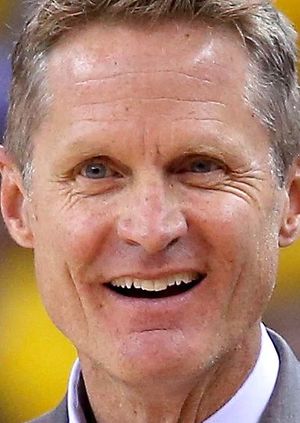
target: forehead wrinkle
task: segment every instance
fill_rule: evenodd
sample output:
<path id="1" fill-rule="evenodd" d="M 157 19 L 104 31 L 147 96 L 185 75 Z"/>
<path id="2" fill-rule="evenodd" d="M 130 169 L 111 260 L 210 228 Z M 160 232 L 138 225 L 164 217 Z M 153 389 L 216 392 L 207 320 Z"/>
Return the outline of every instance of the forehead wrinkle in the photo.
<path id="1" fill-rule="evenodd" d="M 93 78 L 88 76 L 84 79 L 75 79 L 75 86 L 80 86 L 94 83 L 98 83 L 102 80 L 108 80 L 124 76 L 139 75 L 164 74 L 162 73 L 171 74 L 175 74 L 186 77 L 186 78 L 194 80 L 198 80 L 205 83 L 214 83 L 212 79 L 206 78 L 202 78 L 194 74 L 177 70 L 164 69 L 166 70 L 158 70 L 144 71 L 146 70 L 128 71 L 120 72 L 107 75 L 101 75 L 97 78 Z M 215 66 L 218 65 L 214 63 Z M 208 63 L 202 63 L 207 64 Z"/>
<path id="2" fill-rule="evenodd" d="M 89 105 L 103 103 L 103 104 L 115 101 L 128 101 L 136 99 L 145 101 L 150 100 L 170 100 L 193 101 L 195 100 L 217 102 L 211 97 L 212 95 L 209 91 L 209 87 L 217 85 L 217 83 L 212 81 L 207 82 L 201 79 L 201 85 L 187 84 L 186 81 L 174 80 L 167 78 L 164 85 L 164 80 L 132 80 L 116 81 L 113 91 L 112 88 L 113 81 L 106 85 L 103 81 L 91 82 L 79 85 L 74 93 L 73 102 L 79 105 Z M 195 91 L 199 91 L 197 97 Z"/>
<path id="3" fill-rule="evenodd" d="M 184 103 L 190 103 L 209 104 L 221 106 L 225 106 L 226 105 L 222 102 L 209 99 L 205 100 L 196 98 L 190 99 L 188 98 L 186 99 L 178 97 L 152 97 L 148 98 L 140 97 L 131 97 L 127 96 L 123 98 L 118 98 L 110 100 L 98 102 L 94 102 L 82 103 L 78 106 L 74 106 L 74 108 L 78 108 L 86 106 L 93 106 L 100 105 L 98 106 L 105 105 L 120 102 L 133 101 L 137 100 L 142 102 L 146 102 L 159 101 L 157 102 L 166 101 Z"/>
<path id="4" fill-rule="evenodd" d="M 73 105 L 71 109 L 71 121 L 89 121 L 93 122 L 120 121 L 128 122 L 144 117 L 150 113 L 153 117 L 168 119 L 173 115 L 172 120 L 176 119 L 195 118 L 199 119 L 202 114 L 214 113 L 216 118 L 226 109 L 226 103 L 221 101 L 202 101 L 197 102 L 196 100 L 190 101 L 170 100 L 164 98 L 159 100 L 147 100 L 130 99 L 108 102 L 106 104 L 98 103 L 79 105 Z M 200 104 L 204 105 L 199 109 Z M 172 110 L 169 109 L 172 105 Z M 188 109 L 185 108 L 190 105 Z"/>
<path id="5" fill-rule="evenodd" d="M 99 124 L 99 120 L 95 118 L 92 118 L 80 117 L 80 119 L 75 115 L 73 113 L 72 119 L 70 123 L 70 127 L 73 128 L 77 126 L 75 125 L 80 125 L 81 123 L 88 122 L 92 124 L 94 123 L 95 124 L 99 126 L 102 123 L 126 123 L 130 122 L 131 119 L 115 118 L 101 118 L 101 123 L 100 122 Z"/>
<path id="6" fill-rule="evenodd" d="M 181 121 L 201 121 L 205 122 L 206 121 L 211 122 L 215 122 L 223 124 L 225 123 L 221 120 L 216 118 L 207 118 L 189 117 L 185 117 L 183 118 L 174 118 L 173 120 L 174 122 Z M 224 106 L 225 108 L 225 104 L 223 104 Z"/>
<path id="7" fill-rule="evenodd" d="M 55 83 L 55 70 L 61 67 L 53 65 L 61 64 L 68 67 L 71 72 L 71 79 L 68 72 L 65 73 L 64 90 L 69 91 L 71 88 L 74 92 L 74 83 L 76 89 L 70 102 L 78 101 L 79 105 L 94 106 L 116 102 L 122 102 L 138 100 L 142 102 L 152 101 L 158 101 L 189 102 L 194 103 L 199 102 L 215 104 L 223 107 L 222 101 L 215 101 L 213 98 L 203 99 L 204 95 L 211 95 L 204 92 L 212 86 L 226 82 L 228 90 L 232 85 L 232 93 L 239 91 L 236 86 L 236 80 L 242 72 L 245 80 L 244 69 L 233 72 L 216 72 L 221 69 L 231 68 L 227 62 L 218 63 L 217 46 L 216 47 L 215 56 L 208 61 L 202 61 L 197 58 L 198 62 L 192 64 L 192 58 L 189 59 L 190 65 L 190 69 L 184 72 L 180 68 L 173 70 L 168 68 L 164 69 L 152 69 L 148 71 L 142 69 L 118 71 L 114 75 L 109 74 L 103 75 L 101 80 L 97 79 L 93 74 L 95 70 L 93 66 L 85 68 L 87 71 L 86 79 L 82 80 L 82 76 L 72 73 L 72 51 L 65 60 L 63 57 L 57 58 L 52 62 L 53 68 L 53 80 Z M 204 91 L 199 99 L 192 94 L 198 89 L 199 93 L 199 82 Z M 111 86 L 114 83 L 119 86 L 112 93 L 117 96 L 112 99 Z M 87 97 L 88 95 L 90 100 L 80 103 L 81 94 Z M 107 72 L 110 63 L 106 61 L 103 66 Z M 165 85 L 159 75 L 165 75 L 166 79 Z M 171 84 L 167 84 L 173 74 L 175 78 Z M 135 90 L 141 94 L 140 97 L 135 98 Z M 146 76 L 140 80 L 136 77 L 137 75 Z M 89 61 L 89 55 L 85 53 L 86 61 Z M 164 63 L 161 65 L 170 67 L 170 63 Z M 150 94 L 143 97 L 143 89 L 146 94 Z M 64 53 L 64 48 L 62 48 L 60 53 Z M 121 83 L 123 78 L 125 78 L 125 83 Z M 183 82 L 178 81 L 178 76 Z M 151 78 L 147 82 L 147 76 Z M 166 90 L 166 96 L 162 91 Z M 106 90 L 110 90 L 109 94 Z M 139 85 L 138 89 L 135 88 Z"/>
<path id="8" fill-rule="evenodd" d="M 213 71 L 212 66 L 216 67 L 215 63 L 212 65 L 207 63 L 203 65 L 203 69 L 195 68 L 195 73 L 189 72 L 184 72 L 180 70 L 172 69 L 153 70 L 149 71 L 142 70 L 130 71 L 124 71 L 116 73 L 104 74 L 99 73 L 99 75 L 95 76 L 88 75 L 83 79 L 78 79 L 73 74 L 75 87 L 85 87 L 90 85 L 93 90 L 98 86 L 101 86 L 110 81 L 117 81 L 129 77 L 129 80 L 136 84 L 140 82 L 145 83 L 162 81 L 159 79 L 152 79 L 142 78 L 144 75 L 145 77 L 158 76 L 162 76 L 166 75 L 166 80 L 170 81 L 170 76 L 179 77 L 181 83 L 192 82 L 199 83 L 202 85 L 214 85 L 217 83 L 221 83 L 229 81 L 235 83 L 236 83 L 236 75 L 232 74 L 231 72 L 227 74 L 223 71 L 227 66 L 220 66 L 222 73 Z M 140 76 L 141 78 L 136 78 L 136 76 Z M 67 82 L 71 82 L 69 78 Z M 125 83 L 128 83 L 127 78 Z"/>
<path id="9" fill-rule="evenodd" d="M 114 90 L 111 89 L 115 76 L 109 77 L 106 81 L 111 81 L 107 84 L 101 80 L 88 80 L 84 82 L 77 82 L 77 88 L 72 99 L 73 104 L 77 102 L 79 106 L 88 106 L 100 104 L 108 104 L 113 102 L 130 101 L 138 100 L 145 102 L 149 100 L 162 101 L 173 101 L 192 102 L 196 101 L 206 103 L 222 105 L 222 101 L 217 101 L 213 98 L 209 88 L 218 84 L 218 80 L 206 79 L 206 75 L 200 77 L 186 76 L 186 73 L 177 73 L 173 72 L 159 72 L 166 75 L 166 83 L 158 77 L 156 78 L 157 73 L 149 72 L 145 74 L 150 75 L 154 75 L 154 79 L 147 80 L 147 78 L 139 80 L 135 78 L 129 80 L 122 81 L 123 74 L 115 80 Z M 170 74 L 174 75 L 175 79 L 170 79 Z M 218 76 L 219 79 L 224 77 Z"/>
<path id="10" fill-rule="evenodd" d="M 139 100 L 135 99 L 130 101 L 116 101 L 104 104 L 96 103 L 92 105 L 89 104 L 81 106 L 73 106 L 70 114 L 71 122 L 94 122 L 95 124 L 103 122 L 118 122 L 131 123 L 138 122 L 146 116 L 165 121 L 187 119 L 201 120 L 213 112 L 215 116 L 208 118 L 218 120 L 222 112 L 226 110 L 226 103 L 222 102 L 208 102 L 186 101 L 174 100 L 172 101 L 164 99 L 159 100 Z M 199 110 L 199 104 L 202 104 L 201 108 Z"/>

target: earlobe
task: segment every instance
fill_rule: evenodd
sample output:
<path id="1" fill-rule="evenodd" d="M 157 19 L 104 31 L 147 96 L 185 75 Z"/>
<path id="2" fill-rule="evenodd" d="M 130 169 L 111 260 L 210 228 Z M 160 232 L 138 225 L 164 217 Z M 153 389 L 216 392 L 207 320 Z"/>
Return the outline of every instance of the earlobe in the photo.
<path id="1" fill-rule="evenodd" d="M 300 221 L 300 160 L 299 157 L 291 168 L 290 174 L 288 180 L 286 191 L 286 204 L 283 216 L 281 228 L 279 235 L 279 247 L 285 247 L 290 245 L 299 237 Z"/>
<path id="2" fill-rule="evenodd" d="M 9 156 L 2 146 L 0 148 L 0 165 L 2 178 L 1 187 L 1 207 L 3 218 L 10 234 L 15 241 L 21 246 L 27 248 L 33 248 L 33 236 L 32 234 L 29 209 L 30 205 L 30 200 L 23 186 L 22 177 L 20 172 Z"/>

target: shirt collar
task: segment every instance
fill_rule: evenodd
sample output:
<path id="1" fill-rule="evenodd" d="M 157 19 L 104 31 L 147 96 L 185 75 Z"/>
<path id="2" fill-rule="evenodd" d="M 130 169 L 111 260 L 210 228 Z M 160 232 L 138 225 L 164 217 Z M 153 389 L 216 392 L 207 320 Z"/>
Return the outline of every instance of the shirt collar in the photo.
<path id="1" fill-rule="evenodd" d="M 203 423 L 232 423 L 234 416 L 234 421 L 246 423 L 258 423 L 270 399 L 272 393 L 274 389 L 278 374 L 279 368 L 279 358 L 275 348 L 263 324 L 261 328 L 262 337 L 260 354 L 256 363 L 252 371 L 244 383 L 234 396 L 218 411 Z"/>
<path id="2" fill-rule="evenodd" d="M 80 380 L 81 372 L 79 359 L 77 359 L 74 364 L 71 372 L 68 385 L 67 404 L 69 423 L 86 423 L 86 419 L 79 400 L 79 392 Z"/>
<path id="3" fill-rule="evenodd" d="M 219 410 L 203 423 L 232 423 L 232 420 L 245 423 L 258 423 L 274 389 L 279 369 L 279 358 L 275 348 L 264 326 L 262 324 L 262 337 L 260 354 L 256 363 L 252 371 L 244 383 L 234 396 Z M 80 401 L 80 394 L 81 376 L 81 372 L 79 360 L 77 359 L 72 369 L 69 381 L 68 388 L 67 402 L 69 419 L 69 423 L 87 423 Z"/>

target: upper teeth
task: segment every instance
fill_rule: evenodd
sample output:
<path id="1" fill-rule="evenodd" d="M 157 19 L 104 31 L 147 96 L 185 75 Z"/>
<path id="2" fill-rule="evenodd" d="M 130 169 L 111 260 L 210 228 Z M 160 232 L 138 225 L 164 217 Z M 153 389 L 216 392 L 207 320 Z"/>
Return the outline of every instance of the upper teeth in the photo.
<path id="1" fill-rule="evenodd" d="M 124 277 L 118 278 L 112 281 L 111 284 L 116 287 L 128 288 L 129 289 L 133 287 L 137 289 L 140 289 L 148 291 L 160 291 L 165 290 L 169 287 L 175 285 L 179 285 L 183 283 L 188 284 L 197 279 L 199 275 L 195 272 L 187 272 L 168 276 L 163 278 L 157 279 L 147 279 L 149 280 L 128 277 Z"/>

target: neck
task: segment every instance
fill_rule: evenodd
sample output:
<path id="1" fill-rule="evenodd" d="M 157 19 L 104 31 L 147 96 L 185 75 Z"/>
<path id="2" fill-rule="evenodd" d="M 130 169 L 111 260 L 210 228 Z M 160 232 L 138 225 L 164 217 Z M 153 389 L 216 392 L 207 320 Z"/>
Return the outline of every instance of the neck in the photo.
<path id="1" fill-rule="evenodd" d="M 231 399 L 246 379 L 256 363 L 260 349 L 260 328 L 257 324 L 238 344 L 233 350 L 228 352 L 208 369 L 198 371 L 196 376 L 186 378 L 180 375 L 168 380 L 152 380 L 142 381 L 137 385 L 118 379 L 99 366 L 94 366 L 88 357 L 79 354 L 84 379 L 90 403 L 98 423 L 116 423 L 121 421 L 125 423 L 155 423 L 159 422 L 170 423 L 197 423 L 202 422 L 213 414 Z"/>

